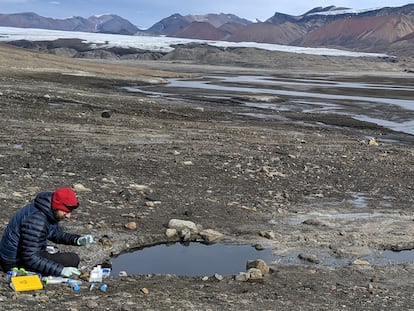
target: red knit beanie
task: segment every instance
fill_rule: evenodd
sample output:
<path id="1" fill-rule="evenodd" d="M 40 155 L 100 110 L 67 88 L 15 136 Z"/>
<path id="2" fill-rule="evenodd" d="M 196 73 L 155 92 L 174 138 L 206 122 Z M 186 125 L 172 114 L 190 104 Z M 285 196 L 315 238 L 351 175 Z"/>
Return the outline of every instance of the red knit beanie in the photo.
<path id="1" fill-rule="evenodd" d="M 76 195 L 72 189 L 67 187 L 63 187 L 58 189 L 52 194 L 52 208 L 56 210 L 60 210 L 66 212 L 71 212 L 78 207 L 78 201 Z"/>

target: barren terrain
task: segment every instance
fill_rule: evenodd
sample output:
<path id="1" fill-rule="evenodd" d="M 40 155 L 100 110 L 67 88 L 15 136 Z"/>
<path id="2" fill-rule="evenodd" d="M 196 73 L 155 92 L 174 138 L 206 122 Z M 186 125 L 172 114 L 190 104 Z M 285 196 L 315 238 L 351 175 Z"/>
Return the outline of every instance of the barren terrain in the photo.
<path id="1" fill-rule="evenodd" d="M 107 280 L 108 290 L 103 292 L 82 287 L 78 293 L 66 286 L 50 285 L 37 292 L 14 293 L 7 282 L 1 282 L 0 302 L 13 310 L 86 310 L 407 310 L 412 308 L 414 264 L 410 261 L 400 264 L 386 264 L 375 256 L 385 250 L 410 250 L 414 248 L 413 172 L 414 154 L 413 136 L 348 117 L 330 114 L 277 111 L 273 119 L 262 119 L 229 111 L 239 109 L 239 101 L 206 98 L 185 90 L 173 89 L 174 97 L 159 97 L 125 91 L 124 86 L 134 86 L 163 88 L 169 78 L 200 77 L 207 74 L 224 75 L 247 74 L 313 78 L 317 76 L 359 82 L 375 81 L 391 85 L 414 85 L 410 62 L 393 62 L 316 56 L 272 54 L 279 64 L 266 66 L 264 56 L 256 64 L 241 62 L 252 58 L 220 58 L 217 62 L 204 60 L 197 63 L 182 59 L 155 61 L 83 60 L 59 57 L 0 45 L 0 110 L 2 121 L 0 125 L 0 214 L 3 220 L 0 227 L 4 229 L 11 215 L 41 191 L 50 191 L 61 186 L 73 186 L 80 198 L 80 207 L 71 219 L 62 224 L 68 231 L 84 234 L 93 234 L 98 242 L 89 248 L 74 248 L 82 257 L 82 265 L 88 269 L 127 249 L 178 240 L 165 237 L 166 226 L 170 219 L 189 220 L 206 229 L 213 229 L 223 234 L 223 243 L 260 245 L 273 251 L 278 260 L 270 264 L 270 273 L 260 282 L 240 282 L 232 275 L 206 278 L 159 275 L 113 276 Z M 361 197 L 365 198 L 362 208 L 355 200 Z"/>

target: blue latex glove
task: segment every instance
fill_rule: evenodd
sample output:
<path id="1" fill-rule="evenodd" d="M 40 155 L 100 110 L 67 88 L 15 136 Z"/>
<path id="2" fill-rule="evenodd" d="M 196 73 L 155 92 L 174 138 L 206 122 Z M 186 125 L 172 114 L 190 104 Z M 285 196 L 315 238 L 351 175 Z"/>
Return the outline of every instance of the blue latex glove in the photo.
<path id="1" fill-rule="evenodd" d="M 80 275 L 81 273 L 81 271 L 74 267 L 64 267 L 61 273 L 61 276 L 70 278 L 73 275 Z"/>
<path id="2" fill-rule="evenodd" d="M 84 246 L 89 245 L 93 243 L 94 243 L 94 239 L 93 239 L 92 235 L 84 235 L 86 236 L 82 236 L 77 239 L 76 244 L 79 246 Z"/>

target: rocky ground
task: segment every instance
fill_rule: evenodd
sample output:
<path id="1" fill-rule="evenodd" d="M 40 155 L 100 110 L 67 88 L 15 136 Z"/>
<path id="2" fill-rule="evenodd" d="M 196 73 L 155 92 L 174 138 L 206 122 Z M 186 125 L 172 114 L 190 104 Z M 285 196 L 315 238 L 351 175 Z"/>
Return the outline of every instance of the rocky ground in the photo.
<path id="1" fill-rule="evenodd" d="M 16 310 L 91 310 L 411 310 L 414 265 L 410 263 L 386 265 L 363 259 L 385 250 L 409 250 L 414 248 L 413 209 L 413 138 L 375 125 L 329 114 L 317 115 L 279 111 L 280 118 L 262 120 L 228 112 L 227 107 L 237 103 L 214 101 L 179 93 L 174 99 L 127 92 L 120 87 L 128 85 L 146 86 L 165 82 L 168 77 L 189 77 L 213 72 L 217 74 L 242 73 L 289 75 L 290 71 L 281 63 L 271 70 L 257 63 L 242 67 L 192 64 L 189 60 L 168 60 L 148 62 L 128 61 L 97 62 L 65 58 L 0 46 L 0 106 L 2 121 L 0 125 L 0 200 L 1 230 L 5 227 L 10 216 L 40 191 L 50 191 L 61 186 L 74 186 L 82 205 L 64 225 L 67 231 L 94 235 L 98 242 L 89 248 L 75 248 L 87 270 L 126 249 L 179 240 L 179 236 L 166 238 L 166 228 L 171 219 L 189 220 L 204 229 L 212 229 L 223 234 L 223 243 L 260 245 L 273 251 L 280 259 L 270 264 L 270 272 L 260 281 L 237 281 L 234 276 L 180 277 L 171 275 L 113 276 L 107 280 L 108 290 L 104 292 L 83 287 L 78 293 L 66 286 L 49 285 L 38 292 L 14 293 L 7 282 L 0 283 L 2 305 Z M 310 64 L 300 73 L 310 78 L 316 74 L 344 76 L 351 80 L 390 81 L 405 76 L 412 63 L 394 63 L 382 60 L 352 59 L 353 69 L 346 60 L 339 58 L 297 56 L 298 64 Z M 331 217 L 335 215 L 361 213 L 361 207 L 354 203 L 356 195 L 365 197 L 363 213 L 381 215 L 377 217 Z M 284 264 L 283 259 L 297 253 L 302 257 L 293 265 Z M 290 54 L 286 61 L 294 67 L 291 72 L 298 74 L 300 67 Z M 201 239 L 201 235 L 193 234 L 190 239 Z M 334 264 L 338 258 L 347 264 Z"/>

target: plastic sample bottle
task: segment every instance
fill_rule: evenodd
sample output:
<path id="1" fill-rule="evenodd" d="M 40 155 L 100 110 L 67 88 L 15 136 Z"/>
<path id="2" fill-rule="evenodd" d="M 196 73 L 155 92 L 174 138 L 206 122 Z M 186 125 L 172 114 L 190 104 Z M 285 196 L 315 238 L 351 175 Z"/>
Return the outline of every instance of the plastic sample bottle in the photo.
<path id="1" fill-rule="evenodd" d="M 107 285 L 106 284 L 102 284 L 100 287 L 101 292 L 102 291 L 106 291 L 107 289 Z"/>
<path id="2" fill-rule="evenodd" d="M 75 291 L 79 291 L 80 289 L 80 285 L 76 283 L 72 284 L 69 284 L 70 287 L 71 285 L 71 288 Z"/>
<path id="3" fill-rule="evenodd" d="M 80 286 L 82 283 L 82 281 L 81 280 L 77 280 L 69 279 L 66 281 L 66 285 L 67 284 L 72 287 L 74 291 L 78 291 L 80 290 Z"/>
<path id="4" fill-rule="evenodd" d="M 7 272 L 5 276 L 6 281 L 10 281 L 12 277 L 16 276 L 17 274 L 14 272 L 16 271 L 11 270 L 7 271 Z"/>
<path id="5" fill-rule="evenodd" d="M 103 278 L 104 279 L 110 276 L 111 270 L 110 268 L 102 268 L 102 272 Z"/>
<path id="6" fill-rule="evenodd" d="M 70 279 L 66 278 L 53 276 L 46 276 L 48 277 L 43 277 L 42 280 L 43 281 L 47 284 L 58 284 L 65 283 Z"/>
<path id="7" fill-rule="evenodd" d="M 8 271 L 7 272 L 5 276 L 6 280 L 6 281 L 10 281 L 12 277 L 17 276 L 22 276 L 35 275 L 37 274 L 41 279 L 42 277 L 40 273 L 39 273 L 28 271 L 23 268 L 19 268 L 15 267 Z"/>
<path id="8" fill-rule="evenodd" d="M 97 265 L 99 266 L 94 267 L 90 273 L 89 280 L 89 282 L 102 282 L 103 275 L 103 271 L 102 270 L 101 265 Z"/>

